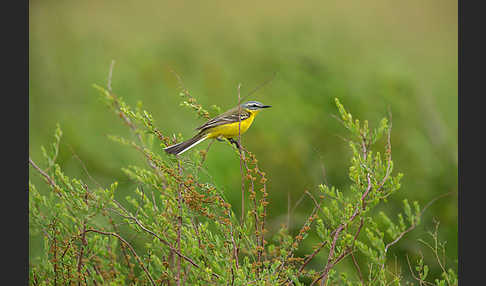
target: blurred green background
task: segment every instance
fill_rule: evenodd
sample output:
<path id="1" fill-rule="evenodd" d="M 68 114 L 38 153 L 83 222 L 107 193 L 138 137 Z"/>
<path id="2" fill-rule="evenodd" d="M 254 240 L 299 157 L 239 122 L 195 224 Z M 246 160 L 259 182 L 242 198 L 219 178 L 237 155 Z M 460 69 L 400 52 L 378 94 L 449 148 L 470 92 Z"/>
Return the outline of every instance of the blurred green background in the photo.
<path id="1" fill-rule="evenodd" d="M 448 0 L 366 1 L 70 1 L 29 0 L 29 155 L 38 163 L 42 158 L 40 146 L 52 143 L 55 126 L 58 121 L 64 132 L 59 161 L 69 175 L 88 180 L 71 149 L 83 160 L 92 177 L 103 184 L 120 181 L 120 198 L 132 193 L 135 187 L 122 172 L 121 168 L 133 163 L 145 164 L 139 154 L 108 139 L 107 134 L 131 136 L 129 130 L 99 99 L 99 92 L 92 87 L 93 83 L 105 86 L 111 59 L 116 61 L 112 81 L 113 91 L 134 107 L 138 100 L 153 114 L 157 127 L 166 134 L 180 133 L 186 138 L 192 137 L 194 128 L 202 123 L 192 111 L 181 107 L 177 78 L 169 70 L 174 70 L 182 77 L 185 87 L 206 107 L 216 104 L 224 110 L 237 104 L 237 84 L 242 83 L 243 96 L 277 72 L 276 78 L 250 98 L 274 106 L 260 114 L 243 140 L 243 144 L 258 156 L 260 167 L 268 174 L 270 199 L 269 226 L 271 232 L 286 222 L 288 201 L 293 206 L 307 189 L 315 191 L 318 184 L 326 182 L 344 190 L 349 183 L 347 172 L 351 152 L 340 137 L 349 134 L 332 115 L 337 113 L 333 97 L 337 97 L 356 118 L 368 119 L 374 127 L 390 108 L 393 115 L 392 147 L 395 171 L 404 173 L 401 190 L 391 199 L 387 210 L 392 216 L 402 205 L 402 199 L 417 200 L 423 205 L 441 194 L 452 191 L 454 195 L 438 200 L 425 214 L 419 227 L 393 248 L 393 252 L 402 260 L 406 251 L 417 253 L 422 249 L 428 263 L 435 265 L 433 257 L 415 239 L 428 237 L 424 233 L 432 228 L 434 217 L 440 221 L 440 239 L 447 241 L 447 261 L 451 267 L 457 267 L 457 93 L 458 85 L 457 2 Z M 240 182 L 239 159 L 227 145 L 219 143 L 212 146 L 205 164 L 217 184 L 224 189 L 236 212 L 240 212 Z M 295 233 L 311 211 L 312 202 L 306 197 L 291 215 L 291 228 Z M 39 253 L 42 244 L 38 238 L 31 237 L 31 256 Z M 30 179 L 41 189 L 39 176 L 30 170 Z M 324 258 L 314 264 L 321 269 Z M 404 274 L 408 273 L 408 267 L 402 265 Z M 197 149 L 205 148 L 208 143 L 202 143 Z"/>

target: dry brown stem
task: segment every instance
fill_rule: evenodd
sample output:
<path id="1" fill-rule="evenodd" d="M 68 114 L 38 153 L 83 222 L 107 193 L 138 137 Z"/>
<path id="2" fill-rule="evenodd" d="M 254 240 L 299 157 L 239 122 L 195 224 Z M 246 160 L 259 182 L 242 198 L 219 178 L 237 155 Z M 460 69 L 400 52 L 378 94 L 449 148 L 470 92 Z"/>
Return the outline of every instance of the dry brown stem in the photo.
<path id="1" fill-rule="evenodd" d="M 92 229 L 88 229 L 84 231 L 81 235 L 83 235 L 89 232 L 97 233 L 99 234 L 112 236 L 116 237 L 124 244 L 125 244 L 135 257 L 145 273 L 149 279 L 152 285 L 155 286 L 156 284 L 140 257 L 137 254 L 132 246 L 123 238 L 118 234 L 117 233 L 109 232 L 105 232 L 100 230 Z"/>

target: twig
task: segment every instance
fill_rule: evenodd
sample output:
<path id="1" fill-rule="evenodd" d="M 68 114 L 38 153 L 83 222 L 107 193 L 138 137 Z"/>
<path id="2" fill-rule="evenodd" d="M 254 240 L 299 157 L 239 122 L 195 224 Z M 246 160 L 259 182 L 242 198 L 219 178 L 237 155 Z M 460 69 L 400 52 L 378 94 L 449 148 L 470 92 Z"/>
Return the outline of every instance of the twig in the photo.
<path id="1" fill-rule="evenodd" d="M 131 245 L 117 233 L 110 232 L 106 232 L 94 229 L 88 229 L 83 232 L 84 233 L 92 232 L 104 235 L 114 236 L 116 237 L 128 247 L 139 263 L 143 270 L 145 272 L 149 279 L 152 285 L 156 286 L 155 282 L 141 259 L 137 254 Z"/>
<path id="2" fill-rule="evenodd" d="M 318 278 L 313 281 L 311 285 L 313 285 L 322 279 L 321 284 L 322 286 L 326 283 L 328 276 L 327 276 L 331 268 L 338 263 L 339 260 L 345 257 L 348 253 L 347 253 L 350 248 L 347 248 L 333 263 L 332 260 L 333 258 L 337 240 L 340 234 L 344 229 L 348 225 L 355 219 L 360 212 L 360 210 L 364 210 L 366 207 L 366 203 L 365 199 L 371 190 L 372 188 L 370 173 L 367 173 L 368 186 L 366 190 L 363 194 L 361 198 L 361 209 L 358 205 L 355 209 L 352 215 L 347 222 L 342 222 L 336 230 L 335 230 L 333 239 L 330 250 L 328 255 L 328 259 L 324 270 L 322 274 Z M 363 220 L 361 220 L 360 225 L 354 237 L 353 244 L 353 248 L 356 240 L 361 230 L 363 224 Z M 362 145 L 363 149 L 363 156 L 366 160 L 367 152 L 367 146 L 364 142 Z"/>
<path id="3" fill-rule="evenodd" d="M 92 177 L 88 171 L 86 166 L 84 163 L 75 152 L 71 146 L 72 145 L 68 145 L 73 156 L 74 157 L 76 158 L 81 165 L 84 171 L 90 180 L 94 183 L 101 189 L 103 189 L 103 187 Z"/>
<path id="4" fill-rule="evenodd" d="M 303 270 L 308 263 L 314 258 L 327 243 L 327 241 L 323 241 L 325 242 L 321 242 L 320 246 L 306 259 L 299 269 L 298 274 L 299 276 Z"/>
<path id="5" fill-rule="evenodd" d="M 34 280 L 33 279 L 34 285 L 38 285 L 39 283 L 37 277 L 37 276 L 34 270 L 31 272 L 33 272 L 33 276 Z"/>
<path id="6" fill-rule="evenodd" d="M 409 269 L 412 275 L 412 277 L 418 281 L 419 281 L 420 285 L 422 285 L 424 283 L 429 285 L 433 285 L 435 284 L 425 281 L 418 277 L 416 277 L 411 267 L 411 265 L 407 254 L 406 256 L 407 261 L 409 268 Z"/>
<path id="7" fill-rule="evenodd" d="M 96 286 L 98 285 L 98 284 L 95 279 L 92 275 L 90 269 L 89 271 L 88 267 L 85 267 L 86 271 L 87 271 L 89 276 L 92 277 L 93 284 Z"/>
<path id="8" fill-rule="evenodd" d="M 113 201 L 114 203 L 124 211 L 127 215 L 125 215 L 118 213 L 117 214 L 127 219 L 134 221 L 141 229 L 157 238 L 158 240 L 167 246 L 168 246 L 170 250 L 176 254 L 196 267 L 199 268 L 200 266 L 191 259 L 180 252 L 175 248 L 167 241 L 159 236 L 155 233 L 144 226 L 137 218 L 132 215 L 130 215 L 128 211 L 125 209 L 123 207 L 120 203 L 114 200 Z M 219 278 L 219 276 L 214 274 L 217 278 Z"/>
<path id="9" fill-rule="evenodd" d="M 236 245 L 235 238 L 234 240 L 233 224 L 230 223 L 230 232 L 232 244 L 233 252 L 233 256 L 235 261 L 236 269 L 239 269 L 239 261 L 238 252 L 238 248 Z M 233 274 L 233 269 L 231 266 L 231 270 Z M 228 213 L 228 217 L 231 218 L 229 214 Z"/>
<path id="10" fill-rule="evenodd" d="M 258 208 L 256 202 L 256 194 L 254 190 L 254 183 L 255 177 L 250 176 L 251 171 L 247 164 L 247 159 L 243 157 L 243 162 L 250 181 L 250 190 L 249 188 L 250 198 L 255 206 L 253 211 L 255 219 L 255 235 L 257 247 L 258 259 L 258 265 L 261 266 L 261 261 L 264 249 L 265 243 L 264 237 L 265 229 L 265 222 L 267 205 L 266 198 L 268 195 L 266 187 L 266 182 L 265 173 L 260 170 L 258 166 L 257 161 L 255 157 L 252 153 L 247 150 L 240 144 L 239 147 L 241 150 L 240 155 L 248 154 L 249 159 L 253 159 L 254 168 L 254 172 L 259 175 L 261 179 L 260 182 L 263 186 L 260 190 L 262 193 L 262 197 L 260 200 L 260 204 L 263 208 L 263 212 L 260 214 L 261 220 L 259 220 L 258 211 L 257 213 Z M 260 268 L 257 269 L 260 271 Z"/>
<path id="11" fill-rule="evenodd" d="M 308 195 L 313 201 L 315 205 L 316 208 L 320 209 L 320 206 L 317 201 L 311 193 L 307 190 L 306 189 L 304 193 Z"/>
<path id="12" fill-rule="evenodd" d="M 263 188 L 260 189 L 264 191 L 263 192 L 262 197 L 260 201 L 263 206 L 263 213 L 262 213 L 260 233 L 261 233 L 260 238 L 260 246 L 258 256 L 258 260 L 260 264 L 261 260 L 261 256 L 262 257 L 265 245 L 264 235 L 265 231 L 265 222 L 267 205 L 266 200 L 267 193 L 266 190 L 266 180 L 263 184 Z M 257 173 L 261 176 L 262 180 L 266 178 L 264 178 L 264 173 L 263 173 L 256 167 Z"/>
<path id="13" fill-rule="evenodd" d="M 125 113 L 120 110 L 120 104 L 116 95 L 112 92 L 111 83 L 111 79 L 114 65 L 115 61 L 113 59 L 112 61 L 108 76 L 107 89 L 109 93 L 113 98 L 113 103 L 114 107 L 118 113 L 119 116 L 123 119 L 125 123 L 131 130 L 135 136 L 139 140 L 143 147 L 145 149 L 145 145 L 141 136 L 140 133 L 137 132 L 138 130 L 135 124 L 127 117 Z M 157 170 L 156 166 L 149 160 L 147 160 L 148 165 L 154 169 Z M 163 177 L 160 173 L 157 173 L 162 179 Z"/>
<path id="14" fill-rule="evenodd" d="M 238 94 L 238 143 L 240 159 L 240 163 L 241 183 L 241 222 L 239 223 L 243 224 L 244 220 L 245 212 L 245 207 L 244 202 L 245 194 L 243 167 L 242 168 L 243 160 L 241 146 L 241 100 L 240 93 L 241 83 L 239 83 L 237 88 Z"/>
<path id="15" fill-rule="evenodd" d="M 77 237 L 75 236 L 73 237 L 69 240 L 65 250 L 63 252 L 61 256 L 61 260 L 63 259 L 68 250 L 69 250 L 72 243 L 72 241 L 74 241 Z"/>
<path id="16" fill-rule="evenodd" d="M 179 210 L 178 217 L 177 240 L 177 243 L 178 251 L 181 252 L 181 238 L 182 218 L 182 193 L 181 195 L 182 184 L 179 184 L 178 189 L 178 212 Z M 181 284 L 181 258 L 179 255 L 177 263 L 177 285 L 180 286 Z M 179 176 L 182 176 L 182 169 L 181 164 L 179 159 L 178 157 L 178 162 Z"/>
<path id="17" fill-rule="evenodd" d="M 249 182 L 250 186 L 248 191 L 250 195 L 249 197 L 253 204 L 253 209 L 252 211 L 254 215 L 255 224 L 255 234 L 256 244 L 260 246 L 260 239 L 259 239 L 261 232 L 259 229 L 260 224 L 261 225 L 260 221 L 258 217 L 256 197 L 254 180 L 253 179 L 250 174 L 251 172 L 247 164 L 246 159 L 243 159 L 243 164 L 249 177 Z M 245 152 L 249 153 L 250 154 L 248 150 L 247 150 L 242 146 L 240 145 L 241 149 Z M 261 253 L 259 251 L 258 254 L 259 256 L 258 261 L 260 261 L 261 256 L 260 258 Z M 243 177 L 243 172 L 242 174 L 242 179 Z M 241 161 L 241 156 L 240 159 Z"/>
<path id="18" fill-rule="evenodd" d="M 434 246 L 431 245 L 425 241 L 421 239 L 417 240 L 422 243 L 432 250 L 443 273 L 447 273 L 445 266 L 446 261 L 444 255 L 441 262 L 441 258 L 439 257 L 438 244 L 438 238 L 437 240 L 439 223 L 437 220 L 435 223 L 435 228 L 434 233 L 430 232 L 429 233 L 432 237 L 434 241 Z M 449 280 L 448 275 L 444 275 L 448 285 L 450 285 L 450 281 Z M 444 248 L 441 244 L 442 250 L 444 253 Z"/>
<path id="19" fill-rule="evenodd" d="M 372 188 L 371 177 L 370 172 L 367 172 L 367 176 L 368 186 L 366 190 L 363 194 L 361 198 L 361 208 L 356 207 L 354 212 L 350 218 L 347 222 L 341 224 L 335 231 L 333 241 L 328 257 L 328 261 L 322 275 L 312 282 L 311 286 L 322 278 L 321 285 L 324 285 L 327 280 L 327 276 L 330 270 L 338 261 L 338 260 L 343 258 L 352 251 L 355 242 L 362 228 L 363 224 L 363 219 L 360 220 L 360 224 L 352 242 L 352 246 L 343 251 L 340 257 L 331 263 L 337 239 L 339 235 L 346 226 L 353 221 L 362 209 L 364 211 L 366 207 L 366 198 Z M 390 125 L 388 129 L 387 146 L 387 152 L 388 156 L 387 169 L 386 173 L 380 185 L 377 189 L 378 192 L 383 186 L 388 179 L 391 172 L 391 126 L 391 111 L 390 113 Z M 366 162 L 368 152 L 367 148 L 369 144 L 366 139 L 366 134 L 361 134 L 362 148 L 363 158 Z"/>
<path id="20" fill-rule="evenodd" d="M 411 226 L 404 231 L 400 233 L 396 239 L 386 245 L 385 248 L 383 255 L 383 260 L 385 259 L 388 249 L 399 241 L 403 236 L 416 228 L 418 221 L 418 219 L 416 219 Z M 433 199 L 428 203 L 426 204 L 420 213 L 419 212 L 418 218 L 422 217 L 423 213 L 436 201 L 439 199 L 449 195 L 453 193 L 452 192 L 448 192 L 448 193 L 443 194 Z M 384 260 L 381 266 L 381 270 L 385 269 L 384 268 L 385 262 Z M 376 276 L 373 281 L 377 279 L 378 276 Z"/>
<path id="21" fill-rule="evenodd" d="M 327 185 L 328 185 L 327 177 L 326 172 L 326 170 L 323 162 L 321 160 L 320 164 L 321 162 L 321 167 L 323 178 L 324 183 Z"/>
<path id="22" fill-rule="evenodd" d="M 53 238 L 53 246 L 52 246 L 54 254 L 54 260 L 53 258 L 54 263 L 53 268 L 55 274 L 54 279 L 54 285 L 57 285 L 57 281 L 58 273 L 57 269 L 58 265 L 57 252 L 57 241 L 55 233 L 56 232 L 55 221 L 54 219 L 53 225 L 52 223 L 54 233 Z"/>
<path id="23" fill-rule="evenodd" d="M 203 151 L 201 160 L 197 169 L 197 172 L 199 172 L 207 156 L 207 154 L 211 146 L 214 142 L 214 140 L 210 140 L 210 141 L 206 149 Z"/>
<path id="24" fill-rule="evenodd" d="M 101 277 L 103 281 L 101 282 L 104 282 L 103 277 L 100 271 L 96 265 L 92 265 L 93 268 L 97 274 Z M 65 284 L 68 285 L 70 284 Z"/>
<path id="25" fill-rule="evenodd" d="M 33 160 L 29 157 L 29 163 L 41 174 L 54 189 L 57 194 L 62 197 L 62 195 L 60 191 L 60 189 L 56 184 L 51 177 L 35 164 Z"/>
<path id="26" fill-rule="evenodd" d="M 297 249 L 298 245 L 298 241 L 302 241 L 298 239 L 297 238 L 298 237 L 299 237 L 302 232 L 305 232 L 305 228 L 308 227 L 307 224 L 309 221 L 311 224 L 316 213 L 320 208 L 319 204 L 315 206 L 313 210 L 304 224 L 301 228 L 298 235 L 297 236 L 296 239 L 297 241 L 292 244 L 289 252 L 277 269 L 277 270 L 281 270 L 287 262 L 288 260 L 294 256 L 294 251 Z M 290 278 L 286 280 L 286 282 L 290 280 Z"/>
<path id="27" fill-rule="evenodd" d="M 86 230 L 86 225 L 87 223 L 85 218 L 83 221 L 83 227 L 82 231 L 81 240 L 82 244 L 78 260 L 77 271 L 78 271 L 78 275 L 81 275 L 81 269 L 83 262 L 83 256 L 85 248 L 87 245 L 86 236 L 85 238 Z M 88 205 L 88 195 L 89 195 L 87 186 L 85 184 L 84 187 L 86 191 L 85 198 L 85 203 L 87 207 Z M 78 281 L 78 285 L 81 285 L 81 283 L 82 282 Z"/>
<path id="28" fill-rule="evenodd" d="M 391 140 L 392 116 L 391 111 L 389 111 L 390 123 L 388 130 L 387 138 L 386 153 L 388 154 L 387 167 L 386 173 L 382 181 L 377 189 L 377 192 L 381 190 L 389 176 L 391 172 L 391 162 L 392 158 L 391 147 Z"/>
<path id="29" fill-rule="evenodd" d="M 292 208 L 290 212 L 293 213 L 296 208 L 298 207 L 305 197 L 306 194 L 305 191 L 304 192 Z"/>
<path id="30" fill-rule="evenodd" d="M 291 203 L 290 198 L 291 200 L 290 193 L 291 192 L 287 192 L 287 229 L 291 230 L 290 229 L 290 207 Z"/>
<path id="31" fill-rule="evenodd" d="M 245 99 L 254 93 L 258 90 L 263 87 L 269 83 L 276 77 L 277 73 L 278 72 L 274 72 L 274 73 L 271 78 L 267 79 L 266 81 L 259 85 L 247 94 L 243 99 Z"/>
<path id="32" fill-rule="evenodd" d="M 83 224 L 83 228 L 81 234 L 81 238 L 82 244 L 80 252 L 78 259 L 77 270 L 79 276 L 81 276 L 81 273 L 82 261 L 85 247 L 87 243 L 86 242 L 85 233 L 86 235 L 86 223 L 84 220 Z M 82 282 L 78 281 L 78 285 L 81 285 L 81 283 Z"/>
<path id="33" fill-rule="evenodd" d="M 202 248 L 202 246 L 200 236 L 198 229 L 198 226 L 197 217 L 194 217 L 194 219 L 191 219 L 191 222 L 193 226 L 194 232 L 195 230 L 196 237 L 198 241 L 198 245 L 201 250 Z M 194 221 L 195 219 L 196 221 L 196 222 Z"/>
<path id="34" fill-rule="evenodd" d="M 111 83 L 112 79 L 112 74 L 115 62 L 115 60 L 112 60 L 109 71 L 107 83 L 107 87 L 109 92 L 111 93 L 112 91 Z"/>
<path id="35" fill-rule="evenodd" d="M 364 281 L 361 270 L 360 269 L 359 265 L 353 253 L 351 253 L 351 256 L 355 267 L 358 273 L 359 278 L 362 284 L 363 285 L 364 285 Z"/>
<path id="36" fill-rule="evenodd" d="M 130 268 L 130 272 L 129 276 L 130 278 L 130 274 L 133 275 L 133 269 L 134 268 L 130 267 L 130 258 L 127 253 L 126 250 L 126 246 L 122 244 L 121 246 L 122 252 L 126 262 L 128 268 Z M 107 214 L 107 215 L 109 222 L 113 227 L 116 233 L 120 233 L 119 232 L 117 225 L 114 222 L 110 214 Z M 94 267 L 96 272 L 98 273 L 98 271 L 94 265 L 92 266 Z M 132 276 L 132 278 L 132 284 L 134 281 Z"/>
<path id="37" fill-rule="evenodd" d="M 60 141 L 59 139 L 56 143 L 55 149 L 55 153 L 53 158 L 51 159 L 53 160 L 49 160 L 50 162 L 49 166 L 46 168 L 45 172 L 48 172 L 53 165 L 54 167 L 54 165 L 59 153 L 59 149 Z"/>
<path id="38" fill-rule="evenodd" d="M 409 228 L 401 233 L 400 234 L 395 240 L 387 244 L 385 248 L 385 255 L 389 247 L 396 243 L 407 233 L 414 229 L 417 225 L 417 219 Z M 448 192 L 448 193 L 443 194 L 435 198 L 428 203 L 427 204 L 422 210 L 419 215 L 420 218 L 426 210 L 437 200 L 449 195 L 453 193 L 452 192 Z"/>
<path id="39" fill-rule="evenodd" d="M 169 68 L 169 69 L 176 77 L 178 81 L 179 87 L 182 91 L 185 96 L 188 97 L 189 101 L 193 101 L 191 103 L 193 109 L 197 111 L 199 116 L 209 120 L 210 118 L 209 112 L 208 112 L 203 108 L 201 104 L 194 104 L 195 100 L 191 95 L 188 90 L 184 85 L 181 77 L 173 70 Z"/>
<path id="40" fill-rule="evenodd" d="M 153 210 L 157 212 L 159 211 L 158 206 L 157 206 L 153 190 L 151 192 L 153 204 Z"/>
<path id="41" fill-rule="evenodd" d="M 348 222 L 343 223 L 335 230 L 334 235 L 333 241 L 328 257 L 328 261 L 322 275 L 312 282 L 311 286 L 312 285 L 321 279 L 323 279 L 320 285 L 324 285 L 327 280 L 327 276 L 330 270 L 339 260 L 343 258 L 354 248 L 354 244 L 363 226 L 363 219 L 360 220 L 360 224 L 355 234 L 353 239 L 352 246 L 347 248 L 341 255 L 340 257 L 333 262 L 331 262 L 332 256 L 334 254 L 335 244 L 336 239 L 344 228 L 346 226 L 353 221 L 360 212 L 360 209 L 364 211 L 366 207 L 366 200 L 365 200 L 372 188 L 371 179 L 371 175 L 369 171 L 366 176 L 368 181 L 368 186 L 365 191 L 361 197 L 361 208 L 356 207 L 354 212 L 348 221 Z M 391 133 L 391 120 L 390 121 L 390 125 L 388 129 L 387 152 L 388 156 L 387 169 L 386 173 L 377 190 L 378 191 L 383 187 L 389 176 L 391 172 L 391 139 L 390 141 Z M 369 142 L 366 141 L 366 134 L 361 134 L 362 139 L 361 146 L 362 146 L 363 158 L 366 161 L 368 153 L 367 147 Z"/>
<path id="42" fill-rule="evenodd" d="M 335 232 L 334 235 L 330 250 L 328 255 L 328 259 L 324 270 L 322 275 L 321 275 L 310 284 L 313 285 L 322 279 L 322 281 L 321 285 L 325 284 L 327 277 L 329 271 L 333 265 L 331 262 L 333 258 L 334 253 L 336 244 L 337 243 L 337 239 L 340 233 L 344 228 L 345 224 L 343 222 L 338 228 Z"/>

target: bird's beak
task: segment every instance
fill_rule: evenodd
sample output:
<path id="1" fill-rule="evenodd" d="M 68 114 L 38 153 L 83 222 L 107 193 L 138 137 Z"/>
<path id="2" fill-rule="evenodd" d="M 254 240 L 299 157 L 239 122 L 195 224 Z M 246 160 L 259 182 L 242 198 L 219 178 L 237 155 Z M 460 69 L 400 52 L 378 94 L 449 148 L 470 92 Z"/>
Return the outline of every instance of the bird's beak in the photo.
<path id="1" fill-rule="evenodd" d="M 272 106 L 268 105 L 265 105 L 261 106 L 261 108 L 269 108 Z"/>

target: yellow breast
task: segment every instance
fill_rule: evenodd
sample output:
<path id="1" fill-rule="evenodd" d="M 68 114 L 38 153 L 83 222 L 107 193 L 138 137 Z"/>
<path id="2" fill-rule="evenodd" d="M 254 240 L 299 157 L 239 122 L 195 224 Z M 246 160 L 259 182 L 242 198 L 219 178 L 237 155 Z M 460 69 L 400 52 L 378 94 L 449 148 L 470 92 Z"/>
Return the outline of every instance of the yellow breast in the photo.
<path id="1" fill-rule="evenodd" d="M 236 122 L 228 124 L 217 126 L 211 129 L 208 134 L 208 138 L 214 138 L 221 137 L 230 138 L 234 138 L 238 137 L 240 131 L 242 134 L 246 132 L 253 122 L 255 117 L 258 112 L 250 111 L 250 116 L 246 119 L 240 122 Z M 240 124 L 241 122 L 241 126 L 239 126 Z"/>

